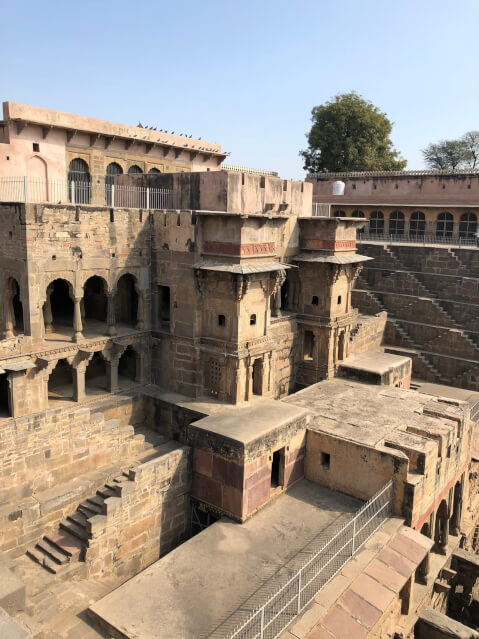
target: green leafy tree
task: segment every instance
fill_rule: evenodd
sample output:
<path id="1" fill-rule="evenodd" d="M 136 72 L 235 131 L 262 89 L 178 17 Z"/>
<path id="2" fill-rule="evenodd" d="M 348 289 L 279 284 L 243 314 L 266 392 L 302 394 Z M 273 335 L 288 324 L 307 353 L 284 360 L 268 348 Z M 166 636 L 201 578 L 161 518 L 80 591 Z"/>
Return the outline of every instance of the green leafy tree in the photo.
<path id="1" fill-rule="evenodd" d="M 466 165 L 470 168 L 476 168 L 479 164 L 479 131 L 469 131 L 462 136 L 461 140 L 464 144 L 466 148 L 465 155 L 465 159 Z"/>
<path id="2" fill-rule="evenodd" d="M 467 166 L 467 157 L 470 152 L 466 144 L 463 140 L 442 140 L 437 143 L 430 143 L 422 152 L 426 165 L 432 169 L 457 169 Z"/>
<path id="3" fill-rule="evenodd" d="M 309 172 L 332 171 L 399 170 L 406 168 L 406 162 L 393 147 L 390 137 L 392 124 L 385 114 L 370 102 L 354 92 L 336 95 L 332 100 L 312 109 L 312 128 L 307 136 L 309 148 L 299 153 L 304 159 L 304 169 Z"/>

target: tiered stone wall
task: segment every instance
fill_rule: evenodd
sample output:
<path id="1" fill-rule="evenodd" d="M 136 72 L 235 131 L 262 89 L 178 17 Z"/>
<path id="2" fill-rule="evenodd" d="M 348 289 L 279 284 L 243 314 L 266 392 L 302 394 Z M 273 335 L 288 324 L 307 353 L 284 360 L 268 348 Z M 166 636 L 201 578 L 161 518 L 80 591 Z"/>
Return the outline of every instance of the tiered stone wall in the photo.
<path id="1" fill-rule="evenodd" d="M 479 390 L 479 323 L 477 319 L 479 307 L 479 254 L 476 248 L 458 249 L 434 247 L 361 244 L 361 251 L 375 259 L 365 266 L 353 292 L 352 300 L 362 313 L 375 313 L 386 310 L 388 314 L 384 343 L 386 347 L 405 349 L 413 359 L 413 377 L 472 389 Z"/>
<path id="2" fill-rule="evenodd" d="M 160 448 L 156 457 L 130 470 L 128 478 L 117 484 L 117 495 L 105 500 L 106 513 L 89 518 L 87 524 L 90 535 L 85 556 L 88 575 L 94 577 L 109 575 L 128 576 L 136 574 L 188 538 L 190 521 L 191 449 L 171 443 Z"/>

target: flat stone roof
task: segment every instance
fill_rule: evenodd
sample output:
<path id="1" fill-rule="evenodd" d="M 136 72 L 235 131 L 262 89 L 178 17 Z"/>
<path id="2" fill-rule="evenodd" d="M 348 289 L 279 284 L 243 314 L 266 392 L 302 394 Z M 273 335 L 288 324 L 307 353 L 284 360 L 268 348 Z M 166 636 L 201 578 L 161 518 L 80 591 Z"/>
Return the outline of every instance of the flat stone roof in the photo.
<path id="1" fill-rule="evenodd" d="M 216 412 L 189 425 L 189 429 L 217 435 L 242 444 L 247 444 L 256 440 L 276 429 L 308 414 L 308 410 L 299 406 L 285 404 L 281 401 L 264 398 L 240 405 L 235 406 L 233 410 L 227 409 Z"/>
<path id="2" fill-rule="evenodd" d="M 413 380 L 415 390 L 420 393 L 426 394 L 440 398 L 445 398 L 454 400 L 463 401 L 472 406 L 479 401 L 479 392 L 445 385 L 431 383 L 418 380 Z"/>
<path id="3" fill-rule="evenodd" d="M 350 355 L 339 364 L 349 369 L 361 370 L 381 374 L 386 373 L 397 367 L 407 363 L 410 358 L 406 356 L 402 356 L 378 351 L 368 351 L 363 353 Z"/>
<path id="4" fill-rule="evenodd" d="M 90 607 L 91 615 L 112 632 L 115 630 L 129 639 L 144 637 L 150 639 L 197 639 L 208 635 L 224 622 L 230 627 L 231 619 L 243 618 L 254 605 L 258 605 L 262 592 L 269 592 L 276 572 L 288 563 L 282 576 L 290 575 L 298 566 L 297 553 L 305 547 L 319 549 L 331 536 L 361 505 L 360 501 L 303 479 L 242 525 L 224 518 L 189 540 Z"/>
<path id="5" fill-rule="evenodd" d="M 452 420 L 463 419 L 464 411 L 460 402 L 449 403 L 432 396 L 405 389 L 364 384 L 350 380 L 337 378 L 320 382 L 282 400 L 286 404 L 293 404 L 307 409 L 314 415 L 308 424 L 308 429 L 324 432 L 328 434 L 374 447 L 382 445 L 383 441 L 400 438 L 402 443 L 407 446 L 422 449 L 428 440 L 411 432 L 405 432 L 409 428 L 419 431 L 456 428 Z M 432 411 L 438 416 L 423 414 Z"/>

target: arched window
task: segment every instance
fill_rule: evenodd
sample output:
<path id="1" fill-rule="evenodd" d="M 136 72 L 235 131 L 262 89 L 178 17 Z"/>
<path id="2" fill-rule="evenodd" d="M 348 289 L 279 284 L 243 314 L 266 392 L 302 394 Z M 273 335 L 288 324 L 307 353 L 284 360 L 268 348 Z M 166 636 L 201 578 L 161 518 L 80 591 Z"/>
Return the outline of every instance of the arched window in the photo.
<path id="1" fill-rule="evenodd" d="M 68 188 L 70 202 L 80 204 L 89 204 L 91 200 L 91 178 L 88 165 L 82 158 L 75 158 L 70 162 L 68 176 L 69 190 Z"/>
<path id="2" fill-rule="evenodd" d="M 107 307 L 106 284 L 104 279 L 96 275 L 91 277 L 85 282 L 84 287 L 83 307 L 84 311 L 84 322 L 91 320 L 102 322 L 106 322 L 107 316 Z"/>
<path id="3" fill-rule="evenodd" d="M 369 233 L 372 235 L 380 235 L 384 233 L 384 214 L 380 211 L 373 211 L 370 216 Z"/>
<path id="4" fill-rule="evenodd" d="M 415 211 L 411 216 L 409 226 L 409 234 L 412 236 L 424 235 L 426 226 L 425 217 L 424 213 L 420 211 Z"/>
<path id="5" fill-rule="evenodd" d="M 459 226 L 459 236 L 462 238 L 472 238 L 475 236 L 477 229 L 477 218 L 475 214 L 469 212 L 463 214 L 460 219 Z"/>
<path id="6" fill-rule="evenodd" d="M 443 212 L 438 215 L 436 223 L 436 238 L 440 239 L 452 237 L 453 234 L 454 222 L 452 214 L 448 212 Z"/>
<path id="7" fill-rule="evenodd" d="M 105 196 L 107 205 L 111 206 L 113 201 L 112 196 L 111 188 L 114 183 L 115 176 L 123 174 L 123 170 L 121 166 L 116 162 L 112 162 L 107 166 L 105 180 Z"/>
<path id="8" fill-rule="evenodd" d="M 363 218 L 365 217 L 364 213 L 360 210 L 356 210 L 352 212 L 351 216 L 354 218 Z"/>
<path id="9" fill-rule="evenodd" d="M 162 172 L 157 168 L 154 167 L 152 168 L 148 171 L 148 173 L 153 174 L 158 174 Z"/>
<path id="10" fill-rule="evenodd" d="M 340 210 L 335 210 L 333 214 L 334 217 L 346 217 L 346 213 L 344 211 Z"/>
<path id="11" fill-rule="evenodd" d="M 404 214 L 400 211 L 394 211 L 390 214 L 389 221 L 389 235 L 403 235 L 405 228 L 405 221 Z"/>
<path id="12" fill-rule="evenodd" d="M 143 172 L 143 170 L 137 165 L 132 165 L 128 170 L 128 174 L 142 174 Z"/>

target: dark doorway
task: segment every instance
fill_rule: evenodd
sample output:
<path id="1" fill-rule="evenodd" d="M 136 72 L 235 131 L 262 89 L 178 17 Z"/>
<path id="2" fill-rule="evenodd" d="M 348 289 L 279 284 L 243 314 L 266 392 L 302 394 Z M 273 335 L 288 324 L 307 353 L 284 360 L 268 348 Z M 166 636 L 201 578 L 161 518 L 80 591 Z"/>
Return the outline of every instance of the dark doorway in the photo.
<path id="1" fill-rule="evenodd" d="M 345 333 L 346 332 L 342 331 L 339 336 L 338 341 L 338 360 L 343 360 L 345 357 Z"/>
<path id="2" fill-rule="evenodd" d="M 135 325 L 137 321 L 138 303 L 138 295 L 135 289 L 135 278 L 130 274 L 125 274 L 120 277 L 117 285 L 116 308 L 116 315 L 117 323 Z"/>
<path id="3" fill-rule="evenodd" d="M 86 369 L 85 374 L 85 390 L 86 394 L 95 394 L 102 391 L 107 391 L 107 380 L 106 361 L 100 352 L 95 352 Z"/>
<path id="4" fill-rule="evenodd" d="M 285 310 L 288 308 L 288 304 L 289 296 L 288 297 L 289 289 L 289 284 L 288 279 L 286 279 L 281 287 L 280 291 L 281 301 L 281 310 Z"/>
<path id="5" fill-rule="evenodd" d="M 284 455 L 285 449 L 283 448 L 279 450 L 274 452 L 272 458 L 271 481 L 271 488 L 274 489 L 284 484 Z"/>
<path id="6" fill-rule="evenodd" d="M 102 278 L 98 276 L 92 276 L 84 283 L 84 302 L 85 320 L 89 319 L 104 322 L 106 322 L 107 314 L 107 297 L 105 291 L 106 284 Z"/>
<path id="7" fill-rule="evenodd" d="M 22 304 L 20 300 L 20 289 L 17 281 L 13 278 L 11 278 L 10 283 L 10 290 L 12 294 L 12 306 L 14 321 L 14 330 L 16 334 L 24 334 L 23 308 Z"/>
<path id="8" fill-rule="evenodd" d="M 71 399 L 73 398 L 73 369 L 66 359 L 60 359 L 50 375 L 48 382 L 48 397 L 49 401 L 53 401 Z"/>
<path id="9" fill-rule="evenodd" d="M 59 327 L 64 327 L 73 328 L 73 319 L 74 303 L 70 296 L 70 288 L 68 282 L 63 279 L 57 279 L 50 285 L 53 289 L 50 295 L 50 301 L 52 316 L 52 320 L 54 331 Z"/>
<path id="10" fill-rule="evenodd" d="M 263 395 L 263 363 L 262 359 L 256 359 L 253 365 L 252 375 L 253 379 L 252 381 L 253 389 L 253 394 L 258 395 Z"/>
<path id="11" fill-rule="evenodd" d="M 0 374 L 0 417 L 7 417 L 11 416 L 9 385 L 8 377 L 8 373 Z"/>
<path id="12" fill-rule="evenodd" d="M 161 328 L 166 330 L 170 330 L 170 287 L 161 285 L 158 288 L 159 319 Z"/>
<path id="13" fill-rule="evenodd" d="M 128 346 L 120 358 L 118 366 L 118 374 L 119 378 L 123 377 L 123 378 L 135 381 L 137 373 L 137 356 L 135 352 L 131 346 Z"/>
<path id="14" fill-rule="evenodd" d="M 304 332 L 303 352 L 303 356 L 304 360 L 313 360 L 314 344 L 314 335 L 312 331 L 306 330 Z"/>

